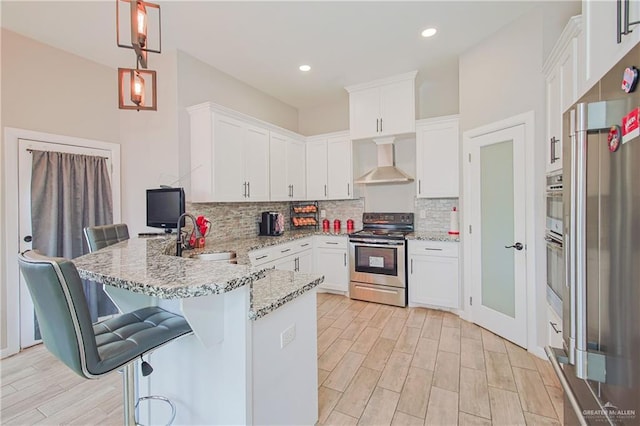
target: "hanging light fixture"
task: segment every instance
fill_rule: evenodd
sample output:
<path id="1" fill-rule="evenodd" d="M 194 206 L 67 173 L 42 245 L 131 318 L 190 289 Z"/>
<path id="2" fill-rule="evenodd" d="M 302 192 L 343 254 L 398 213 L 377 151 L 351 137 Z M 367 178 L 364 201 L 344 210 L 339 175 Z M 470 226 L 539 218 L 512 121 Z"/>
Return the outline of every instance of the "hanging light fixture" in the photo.
<path id="1" fill-rule="evenodd" d="M 148 70 L 147 52 L 161 53 L 161 34 L 160 5 L 140 0 L 116 0 L 116 16 L 117 46 L 125 48 L 134 49 L 136 56 L 136 68 L 118 68 L 119 109 L 157 110 L 157 100 L 156 71 Z M 130 44 L 126 44 L 125 40 L 130 40 Z"/>
<path id="2" fill-rule="evenodd" d="M 122 68 L 118 68 L 119 104 L 119 109 L 152 110 L 157 110 L 156 71 L 139 69 Z"/>
<path id="3" fill-rule="evenodd" d="M 116 7 L 117 45 L 120 47 L 132 49 L 135 51 L 141 68 L 147 69 L 147 55 L 149 52 L 156 53 L 161 53 L 161 21 L 160 6 L 156 4 L 139 0 L 116 0 Z M 130 40 L 130 44 L 126 43 Z"/>

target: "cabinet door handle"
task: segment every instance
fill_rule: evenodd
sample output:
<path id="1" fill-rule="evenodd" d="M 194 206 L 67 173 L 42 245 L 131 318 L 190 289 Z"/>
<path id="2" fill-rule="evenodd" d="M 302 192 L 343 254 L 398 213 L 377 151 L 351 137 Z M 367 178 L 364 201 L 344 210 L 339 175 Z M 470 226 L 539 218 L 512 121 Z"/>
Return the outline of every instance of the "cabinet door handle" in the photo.
<path id="1" fill-rule="evenodd" d="M 290 251 L 291 250 L 289 247 L 288 249 L 282 250 L 281 249 L 281 253 L 285 253 Z"/>
<path id="2" fill-rule="evenodd" d="M 421 181 L 419 178 L 418 183 L 418 194 L 421 194 Z"/>
<path id="3" fill-rule="evenodd" d="M 551 322 L 550 320 L 550 324 L 556 334 L 557 334 L 561 333 L 561 329 L 560 331 L 556 326 L 558 325 L 554 322 Z"/>
<path id="4" fill-rule="evenodd" d="M 309 245 L 309 243 L 304 243 L 306 244 L 301 244 L 301 247 L 305 247 Z"/>
<path id="5" fill-rule="evenodd" d="M 247 184 L 245 181 L 243 184 L 243 197 L 247 198 Z"/>
<path id="6" fill-rule="evenodd" d="M 294 261 L 294 272 L 298 272 L 299 270 L 299 258 L 295 258 Z"/>
<path id="7" fill-rule="evenodd" d="M 326 198 L 327 194 L 327 186 L 325 183 L 324 188 L 324 195 Z"/>
<path id="8" fill-rule="evenodd" d="M 410 272 L 412 275 L 413 273 L 413 259 L 411 259 Z"/>
<path id="9" fill-rule="evenodd" d="M 441 251 L 444 249 L 440 248 L 431 248 L 425 247 L 424 250 L 431 251 Z"/>
<path id="10" fill-rule="evenodd" d="M 380 132 L 379 131 L 379 119 L 376 119 L 376 133 Z"/>
<path id="11" fill-rule="evenodd" d="M 260 256 L 256 258 L 256 260 L 260 260 L 268 257 L 268 255 L 262 255 L 264 256 Z"/>
<path id="12" fill-rule="evenodd" d="M 350 193 L 350 185 L 351 184 L 347 183 L 347 194 L 349 197 Z"/>
<path id="13" fill-rule="evenodd" d="M 347 266 L 347 256 L 345 252 L 344 255 L 344 266 Z"/>
<path id="14" fill-rule="evenodd" d="M 380 132 L 383 132 L 383 121 L 381 117 L 380 120 Z"/>
<path id="15" fill-rule="evenodd" d="M 336 242 L 325 242 L 326 244 L 333 245 L 337 245 L 340 243 Z"/>
<path id="16" fill-rule="evenodd" d="M 247 182 L 247 197 L 250 198 L 250 182 Z"/>

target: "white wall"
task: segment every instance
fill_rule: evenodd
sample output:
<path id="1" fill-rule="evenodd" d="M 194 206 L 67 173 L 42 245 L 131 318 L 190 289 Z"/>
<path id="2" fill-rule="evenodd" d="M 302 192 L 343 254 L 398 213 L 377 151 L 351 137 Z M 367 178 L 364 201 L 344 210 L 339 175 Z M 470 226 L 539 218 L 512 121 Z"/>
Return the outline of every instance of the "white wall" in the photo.
<path id="1" fill-rule="evenodd" d="M 421 119 L 458 114 L 459 110 L 459 68 L 458 57 L 451 60 L 439 63 L 427 69 L 420 70 L 416 78 L 416 87 L 417 107 L 416 111 L 417 119 Z"/>
<path id="2" fill-rule="evenodd" d="M 535 257 L 537 332 L 538 345 L 544 345 L 546 340 L 546 278 L 546 252 L 543 238 L 545 223 L 544 191 L 545 186 L 545 81 L 541 70 L 545 58 L 552 47 L 552 41 L 557 39 L 569 18 L 579 12 L 580 2 L 550 2 L 544 4 L 501 30 L 459 57 L 460 109 L 460 128 L 462 132 L 530 111 L 535 112 L 535 138 L 537 142 L 534 158 L 526 158 L 528 170 L 534 174 L 534 206 L 527 206 L 528 212 L 533 211 L 535 235 L 539 235 L 539 239 L 527 242 L 530 248 L 528 255 Z"/>
<path id="3" fill-rule="evenodd" d="M 115 70 L 40 43 L 2 28 L 1 50 L 2 60 L 1 100 L 2 108 L 1 122 L 3 127 L 13 127 L 56 134 L 113 142 L 118 141 L 117 74 Z M 0 295 L 2 302 L 0 306 L 0 348 L 6 348 L 6 294 L 7 284 L 3 267 L 0 282 Z M 7 182 L 18 181 L 16 176 L 7 177 Z M 3 190 L 1 205 L 5 206 L 5 195 Z M 17 217 L 11 218 L 13 222 L 17 227 Z M 1 241 L 5 242 L 3 226 Z"/>

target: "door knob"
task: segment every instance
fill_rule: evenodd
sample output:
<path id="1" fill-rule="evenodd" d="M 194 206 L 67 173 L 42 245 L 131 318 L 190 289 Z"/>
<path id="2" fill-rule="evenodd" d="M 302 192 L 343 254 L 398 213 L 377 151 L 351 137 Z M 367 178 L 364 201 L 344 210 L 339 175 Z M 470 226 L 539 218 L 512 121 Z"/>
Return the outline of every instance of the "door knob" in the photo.
<path id="1" fill-rule="evenodd" d="M 32 241 L 32 236 L 30 235 L 26 235 L 28 236 L 25 236 L 23 240 L 28 243 Z"/>
<path id="2" fill-rule="evenodd" d="M 523 249 L 523 244 L 519 242 L 517 242 L 513 245 L 509 246 L 505 246 L 505 248 L 514 248 L 519 251 Z"/>

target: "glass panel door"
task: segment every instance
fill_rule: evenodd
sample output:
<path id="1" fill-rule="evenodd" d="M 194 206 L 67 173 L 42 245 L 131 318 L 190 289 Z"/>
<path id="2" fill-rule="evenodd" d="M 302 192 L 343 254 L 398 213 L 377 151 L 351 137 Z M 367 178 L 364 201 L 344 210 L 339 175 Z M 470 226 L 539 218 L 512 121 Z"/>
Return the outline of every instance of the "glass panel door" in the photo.
<path id="1" fill-rule="evenodd" d="M 481 243 L 482 257 L 481 265 L 482 275 L 482 304 L 491 309 L 515 318 L 514 258 L 511 252 L 505 253 L 505 243 L 510 244 L 514 243 L 514 200 L 513 173 L 513 140 L 502 142 L 484 146 L 480 148 L 481 208 L 481 229 L 482 239 Z"/>

